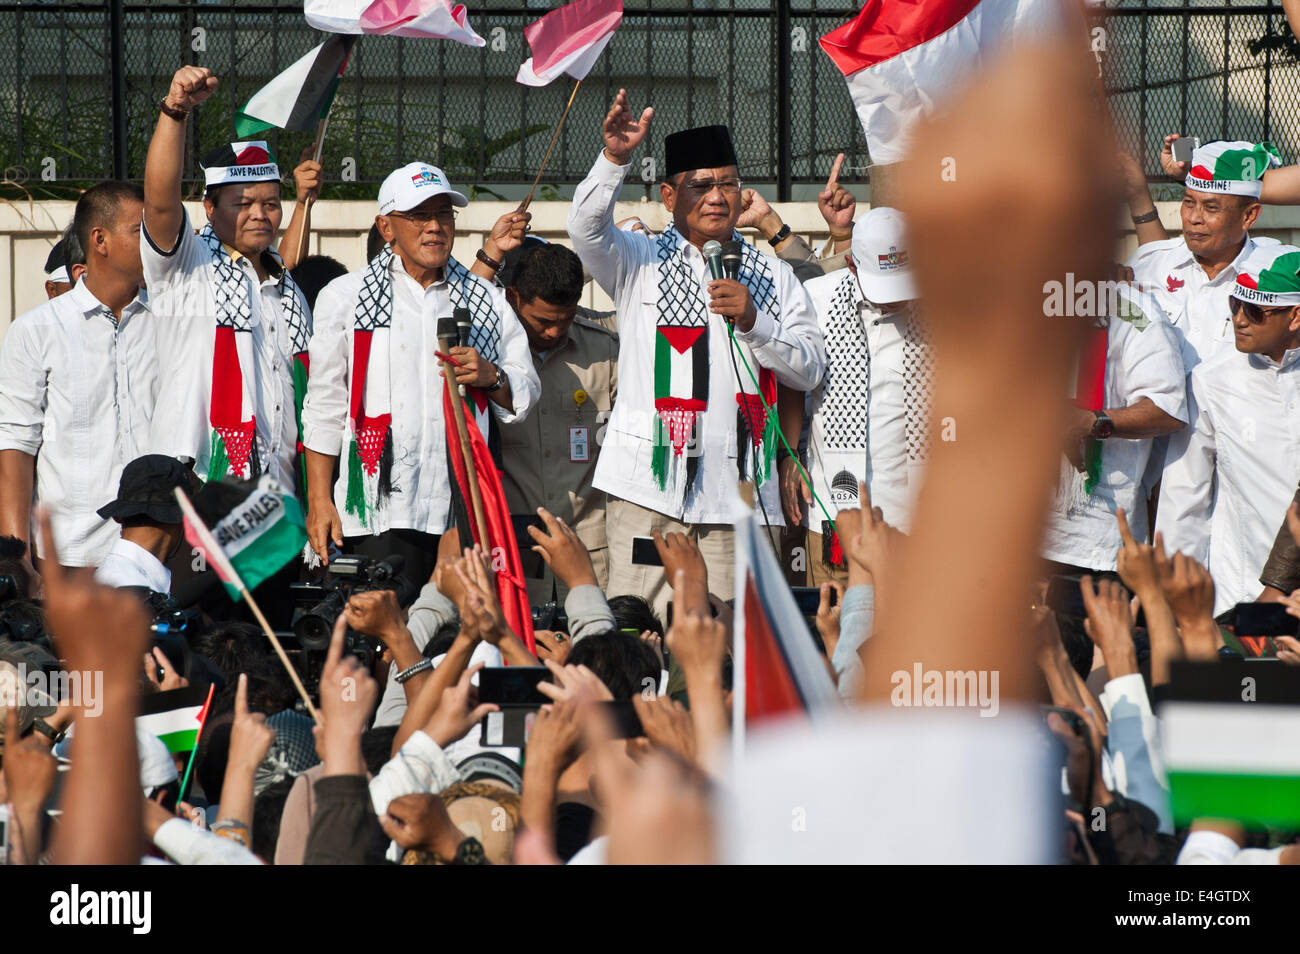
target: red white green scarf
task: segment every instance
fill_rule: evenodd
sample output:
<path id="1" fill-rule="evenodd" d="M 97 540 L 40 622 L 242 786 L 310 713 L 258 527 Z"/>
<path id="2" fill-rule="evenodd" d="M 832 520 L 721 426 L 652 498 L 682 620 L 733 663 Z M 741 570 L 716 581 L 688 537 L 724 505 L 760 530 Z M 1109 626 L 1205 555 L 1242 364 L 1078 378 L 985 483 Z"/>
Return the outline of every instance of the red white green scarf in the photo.
<path id="1" fill-rule="evenodd" d="M 700 453 L 682 455 L 697 430 L 699 415 L 708 409 L 709 379 L 709 317 L 704 289 L 684 256 L 686 244 L 672 225 L 657 240 L 659 296 L 654 362 L 656 432 L 651 471 L 658 487 L 680 501 L 696 481 Z M 776 401 L 776 380 L 771 370 L 761 367 L 748 347 L 736 340 L 738 377 L 736 382 L 738 466 L 741 479 L 751 479 L 761 485 L 771 473 L 775 453 L 777 416 L 769 411 Z M 745 242 L 739 280 L 748 288 L 758 310 L 779 321 L 779 307 L 770 268 L 764 256 Z M 757 389 L 745 362 L 758 378 Z M 731 364 L 728 356 L 721 357 L 722 367 Z"/>
<path id="2" fill-rule="evenodd" d="M 245 369 L 253 369 L 252 310 L 245 276 L 208 223 L 197 235 L 211 253 L 216 276 L 217 325 L 215 337 L 209 417 L 211 434 L 205 481 L 214 481 L 231 477 L 243 479 L 259 477 L 269 448 L 257 436 L 252 388 L 256 385 Z M 290 334 L 296 412 L 298 416 L 298 448 L 301 452 L 301 408 L 306 389 L 310 322 L 300 291 L 272 251 L 275 262 L 281 264 L 280 285 L 283 321 Z"/>
<path id="3" fill-rule="evenodd" d="M 357 301 L 354 318 L 348 425 L 350 434 L 345 501 L 345 511 L 357 517 L 363 526 L 371 527 L 375 511 L 384 507 L 390 494 L 393 453 L 391 402 L 390 336 L 393 301 L 391 266 L 395 255 L 391 247 L 385 246 L 368 266 Z M 472 318 L 469 345 L 493 365 L 499 363 L 501 317 L 493 306 L 490 286 L 450 257 L 445 271 L 452 306 L 469 308 Z M 487 399 L 475 388 L 471 393 L 481 417 L 486 416 Z M 480 420 L 480 427 L 486 435 L 485 421 Z"/>

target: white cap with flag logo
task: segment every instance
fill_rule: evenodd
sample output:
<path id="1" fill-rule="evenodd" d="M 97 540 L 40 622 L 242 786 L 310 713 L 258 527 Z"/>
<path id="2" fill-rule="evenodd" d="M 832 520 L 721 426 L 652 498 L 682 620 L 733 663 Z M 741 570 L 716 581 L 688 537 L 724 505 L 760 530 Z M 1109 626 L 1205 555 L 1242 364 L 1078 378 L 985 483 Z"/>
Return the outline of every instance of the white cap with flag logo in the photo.
<path id="1" fill-rule="evenodd" d="M 453 206 L 464 207 L 468 205 L 468 199 L 462 194 L 452 189 L 443 171 L 437 167 L 421 162 L 412 162 L 396 170 L 385 179 L 378 193 L 379 214 L 386 215 L 395 212 L 406 212 L 419 206 L 430 198 L 441 195 L 450 195 Z"/>
<path id="2" fill-rule="evenodd" d="M 903 216 L 898 210 L 884 206 L 872 208 L 854 224 L 851 242 L 851 252 L 861 290 L 866 299 L 877 304 L 889 304 L 918 298 L 911 266 Z"/>

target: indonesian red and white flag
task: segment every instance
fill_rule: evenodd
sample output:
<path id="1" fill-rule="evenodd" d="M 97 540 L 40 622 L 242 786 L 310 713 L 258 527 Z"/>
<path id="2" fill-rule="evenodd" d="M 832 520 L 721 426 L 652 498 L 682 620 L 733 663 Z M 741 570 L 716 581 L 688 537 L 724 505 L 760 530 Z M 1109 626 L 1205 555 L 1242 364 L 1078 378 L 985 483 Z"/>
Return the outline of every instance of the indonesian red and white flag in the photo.
<path id="1" fill-rule="evenodd" d="M 609 42 L 622 19 L 623 9 L 621 0 L 578 0 L 554 10 L 528 25 L 523 31 L 533 55 L 520 66 L 516 79 L 520 84 L 536 87 L 545 86 L 564 73 L 576 80 L 584 79 Z"/>
<path id="2" fill-rule="evenodd" d="M 487 42 L 469 26 L 465 5 L 443 0 L 305 0 L 304 13 L 308 23 L 316 29 L 332 33 L 392 35 L 411 38 L 441 38 L 476 47 L 483 47 Z"/>
<path id="3" fill-rule="evenodd" d="M 868 0 L 856 18 L 820 38 L 819 43 L 845 77 L 854 106 L 863 127 L 872 163 L 900 162 L 906 152 L 910 128 L 986 59 L 1011 39 L 1022 40 L 1051 34 L 1061 22 L 1061 0 Z"/>

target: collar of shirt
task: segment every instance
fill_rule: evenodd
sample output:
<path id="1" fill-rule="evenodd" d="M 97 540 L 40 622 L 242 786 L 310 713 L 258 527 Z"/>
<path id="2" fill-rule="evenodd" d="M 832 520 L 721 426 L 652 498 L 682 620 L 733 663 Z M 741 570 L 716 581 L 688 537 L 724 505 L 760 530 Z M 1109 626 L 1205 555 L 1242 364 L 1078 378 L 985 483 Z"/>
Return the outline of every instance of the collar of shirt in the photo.
<path id="1" fill-rule="evenodd" d="M 1300 347 L 1286 350 L 1281 363 L 1263 354 L 1252 354 L 1248 356 L 1251 364 L 1258 368 L 1276 371 L 1290 370 L 1300 358 Z"/>
<path id="2" fill-rule="evenodd" d="M 261 263 L 268 276 L 264 283 L 282 284 L 287 271 L 284 267 L 282 260 L 274 249 L 268 248 L 261 253 Z M 237 249 L 223 242 L 223 247 L 236 265 L 246 261 L 256 276 L 256 269 L 252 261 Z"/>
<path id="3" fill-rule="evenodd" d="M 83 276 L 67 294 L 70 303 L 74 305 L 86 320 L 98 315 L 103 315 L 115 324 L 137 313 L 145 308 L 147 303 L 146 292 L 142 289 L 138 290 L 136 296 L 122 311 L 121 319 L 114 316 L 111 310 L 97 298 L 86 286 Z"/>
<path id="4" fill-rule="evenodd" d="M 1239 252 L 1228 266 L 1220 271 L 1213 279 L 1206 277 L 1206 284 L 1213 285 L 1234 282 L 1241 270 L 1240 266 L 1253 249 L 1255 245 L 1248 232 Z M 1185 238 L 1181 238 L 1179 249 L 1182 254 L 1173 267 L 1180 268 L 1194 265 L 1204 271 L 1202 267 L 1188 247 Z"/>
<path id="5" fill-rule="evenodd" d="M 133 542 L 120 538 L 115 542 L 95 575 L 96 581 L 108 586 L 118 587 L 143 585 L 156 592 L 169 593 L 171 584 L 171 573 L 154 555 Z"/>

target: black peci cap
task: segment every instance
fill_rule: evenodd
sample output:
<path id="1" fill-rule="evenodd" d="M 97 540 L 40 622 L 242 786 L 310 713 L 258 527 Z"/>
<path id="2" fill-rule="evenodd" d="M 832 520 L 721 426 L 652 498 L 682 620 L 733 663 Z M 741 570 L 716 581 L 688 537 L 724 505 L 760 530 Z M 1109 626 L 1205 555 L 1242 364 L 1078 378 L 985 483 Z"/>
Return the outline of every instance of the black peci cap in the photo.
<path id="1" fill-rule="evenodd" d="M 180 487 L 193 497 L 202 485 L 191 469 L 176 459 L 165 455 L 152 454 L 140 457 L 127 464 L 121 475 L 117 498 L 96 511 L 101 517 L 123 522 L 135 517 L 145 517 L 160 524 L 179 524 L 183 522 L 181 509 L 174 495 L 175 488 Z"/>
<path id="2" fill-rule="evenodd" d="M 739 165 L 728 127 L 724 125 L 709 125 L 672 133 L 665 137 L 664 143 L 666 168 L 666 176 L 671 177 L 681 172 Z"/>

